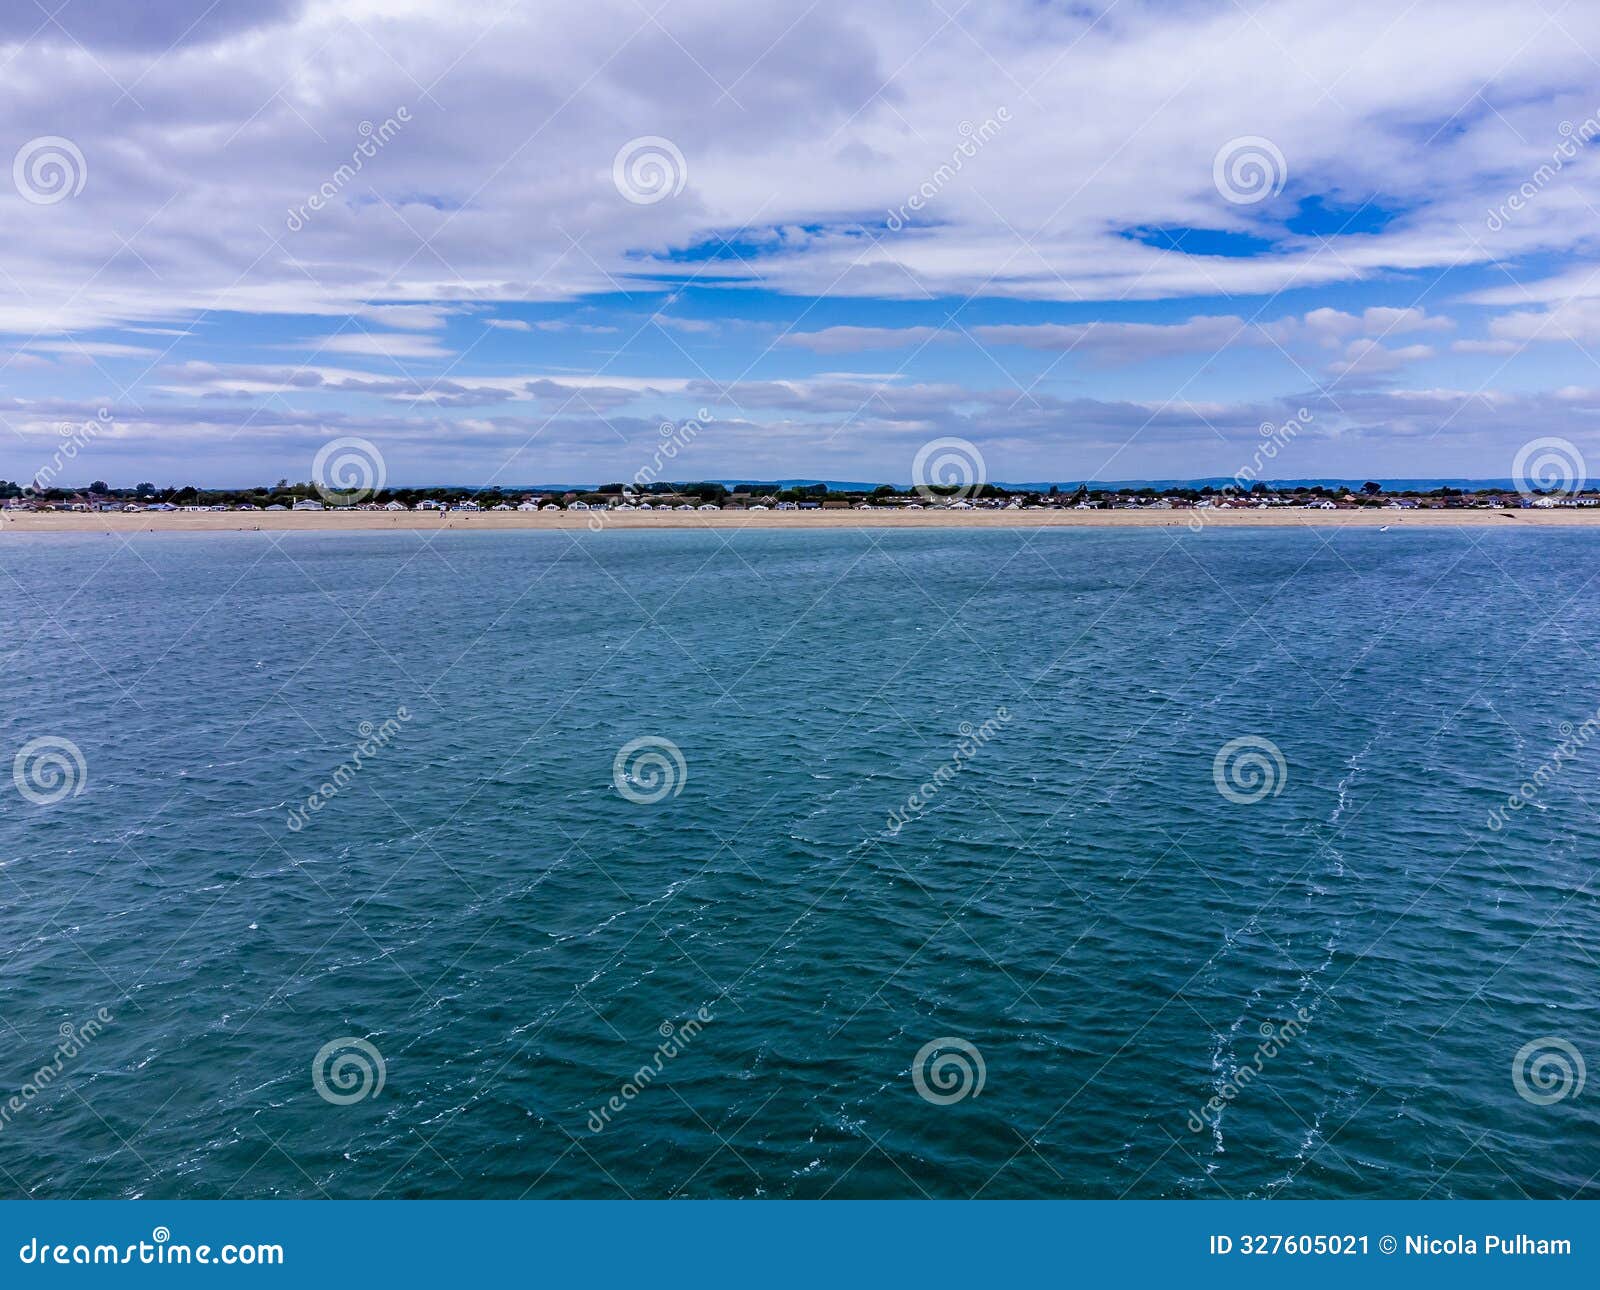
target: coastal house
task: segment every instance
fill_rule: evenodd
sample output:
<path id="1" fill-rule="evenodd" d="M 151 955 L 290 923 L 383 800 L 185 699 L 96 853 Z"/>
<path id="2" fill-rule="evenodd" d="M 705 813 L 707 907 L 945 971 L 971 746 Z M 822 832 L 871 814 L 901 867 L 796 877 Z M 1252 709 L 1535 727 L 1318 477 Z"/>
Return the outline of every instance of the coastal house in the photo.
<path id="1" fill-rule="evenodd" d="M 537 503 L 530 500 L 524 500 L 515 508 L 520 512 L 535 512 L 540 509 Z"/>
<path id="2" fill-rule="evenodd" d="M 321 502 L 313 499 L 307 499 L 303 498 L 295 501 L 292 507 L 293 511 L 323 511 L 325 508 Z"/>
<path id="3" fill-rule="evenodd" d="M 386 511 L 404 511 L 408 509 L 404 504 L 396 500 L 390 500 L 381 508 Z"/>

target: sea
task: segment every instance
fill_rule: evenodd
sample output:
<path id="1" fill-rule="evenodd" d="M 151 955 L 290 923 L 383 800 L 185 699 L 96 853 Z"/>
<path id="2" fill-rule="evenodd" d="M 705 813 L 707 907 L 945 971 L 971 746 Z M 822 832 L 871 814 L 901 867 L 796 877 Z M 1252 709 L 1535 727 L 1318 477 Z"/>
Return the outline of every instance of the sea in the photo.
<path id="1" fill-rule="evenodd" d="M 0 537 L 0 1194 L 13 1197 L 1540 1198 L 1600 1195 L 1600 946 L 1596 877 L 1600 767 L 1600 535 L 1584 530 L 1295 528 L 42 535 Z"/>

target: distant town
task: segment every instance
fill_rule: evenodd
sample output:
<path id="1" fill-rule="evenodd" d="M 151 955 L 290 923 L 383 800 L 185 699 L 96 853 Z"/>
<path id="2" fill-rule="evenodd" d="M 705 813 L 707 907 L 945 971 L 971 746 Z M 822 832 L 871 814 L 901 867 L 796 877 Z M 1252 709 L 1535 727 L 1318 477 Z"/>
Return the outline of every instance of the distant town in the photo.
<path id="1" fill-rule="evenodd" d="M 1022 489 L 1001 486 L 900 488 L 888 484 L 843 491 L 824 484 L 785 486 L 713 482 L 655 483 L 641 490 L 618 483 L 592 489 L 513 489 L 458 487 L 398 488 L 342 493 L 307 482 L 238 489 L 157 486 L 147 482 L 120 488 L 99 480 L 79 489 L 34 487 L 0 479 L 0 507 L 7 511 L 123 512 L 344 510 L 469 512 L 486 511 L 811 510 L 868 509 L 1024 510 L 1337 509 L 1376 508 L 1400 510 L 1556 508 L 1600 506 L 1600 492 L 1543 492 L 1439 487 L 1426 491 L 1391 491 L 1375 481 L 1351 486 L 1253 484 L 1247 491 L 1228 486 L 1111 488 L 1089 486 Z"/>

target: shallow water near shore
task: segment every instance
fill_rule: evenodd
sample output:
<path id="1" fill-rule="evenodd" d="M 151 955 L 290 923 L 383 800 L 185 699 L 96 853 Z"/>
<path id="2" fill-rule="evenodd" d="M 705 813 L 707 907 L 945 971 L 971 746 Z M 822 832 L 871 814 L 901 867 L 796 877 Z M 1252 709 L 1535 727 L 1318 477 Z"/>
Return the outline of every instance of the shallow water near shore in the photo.
<path id="1" fill-rule="evenodd" d="M 42 738 L 71 743 L 59 779 L 0 779 L 0 1012 L 10 1028 L 0 1073 L 0 1186 L 8 1196 L 1560 1197 L 1596 1194 L 1600 1151 L 1594 1084 L 1550 1099 L 1540 1054 L 1597 1056 L 1595 834 L 1600 744 L 1582 726 L 1600 710 L 1599 536 L 1580 529 L 840 530 L 14 535 L 2 538 L 5 763 Z"/>

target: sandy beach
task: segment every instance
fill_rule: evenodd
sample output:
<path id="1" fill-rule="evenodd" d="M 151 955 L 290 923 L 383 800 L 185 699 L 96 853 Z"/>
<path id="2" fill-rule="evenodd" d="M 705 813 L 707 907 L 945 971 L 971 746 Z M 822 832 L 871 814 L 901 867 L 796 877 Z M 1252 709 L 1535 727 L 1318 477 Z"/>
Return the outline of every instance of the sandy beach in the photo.
<path id="1" fill-rule="evenodd" d="M 1497 510 L 1479 509 L 1392 511 L 1377 509 L 1331 510 L 1190 510 L 889 511 L 560 512 L 292 512 L 51 513 L 11 512 L 4 515 L 0 533 L 205 533 L 255 531 L 350 532 L 391 531 L 482 531 L 527 530 L 582 531 L 657 529 L 1019 528 L 1286 527 L 1355 527 L 1600 526 L 1600 509 Z"/>

